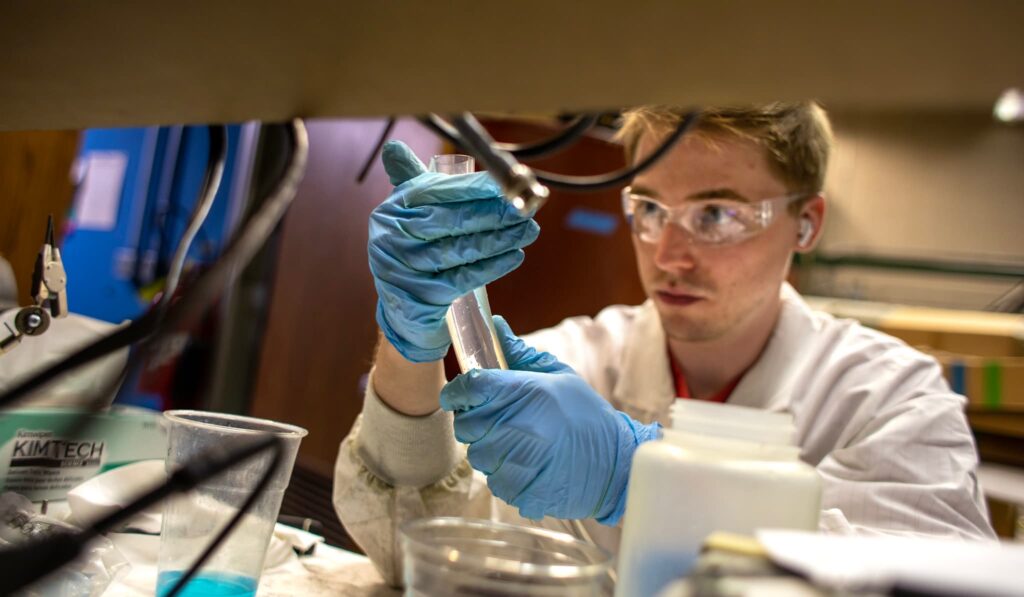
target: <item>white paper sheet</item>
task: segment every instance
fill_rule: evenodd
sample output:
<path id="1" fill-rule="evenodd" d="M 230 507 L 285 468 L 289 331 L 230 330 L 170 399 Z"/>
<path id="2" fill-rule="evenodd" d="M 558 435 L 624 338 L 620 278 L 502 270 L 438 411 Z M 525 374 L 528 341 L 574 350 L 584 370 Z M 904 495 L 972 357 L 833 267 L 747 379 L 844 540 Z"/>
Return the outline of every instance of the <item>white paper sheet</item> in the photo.
<path id="1" fill-rule="evenodd" d="M 977 474 L 979 481 L 986 496 L 1015 504 L 1024 508 L 1024 470 L 1019 468 L 987 463 L 979 463 Z"/>
<path id="2" fill-rule="evenodd" d="M 1021 596 L 1024 592 L 1024 545 L 992 542 L 971 542 L 952 539 L 876 536 L 838 536 L 804 532 L 767 530 L 758 532 L 757 537 L 776 564 L 805 576 L 817 584 L 835 589 L 888 591 L 895 586 L 938 595 Z"/>
<path id="3" fill-rule="evenodd" d="M 74 213 L 75 224 L 78 229 L 105 231 L 111 230 L 116 226 L 121 194 L 128 160 L 128 156 L 124 152 L 110 151 L 93 151 L 84 156 L 84 179 L 77 195 Z"/>

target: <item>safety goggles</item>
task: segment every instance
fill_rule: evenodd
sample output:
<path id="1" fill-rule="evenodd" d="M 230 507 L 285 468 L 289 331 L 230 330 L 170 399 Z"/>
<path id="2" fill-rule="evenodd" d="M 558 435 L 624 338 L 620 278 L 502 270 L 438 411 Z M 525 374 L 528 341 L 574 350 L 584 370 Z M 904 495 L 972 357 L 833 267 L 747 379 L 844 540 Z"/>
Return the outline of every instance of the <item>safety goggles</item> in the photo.
<path id="1" fill-rule="evenodd" d="M 705 199 L 690 201 L 675 207 L 669 207 L 651 197 L 633 192 L 630 186 L 622 190 L 623 209 L 635 235 L 644 242 L 657 244 L 667 224 L 673 224 L 687 231 L 694 242 L 710 245 L 727 245 L 739 243 L 756 235 L 767 228 L 789 203 L 807 197 L 807 193 L 749 202 L 727 199 Z"/>

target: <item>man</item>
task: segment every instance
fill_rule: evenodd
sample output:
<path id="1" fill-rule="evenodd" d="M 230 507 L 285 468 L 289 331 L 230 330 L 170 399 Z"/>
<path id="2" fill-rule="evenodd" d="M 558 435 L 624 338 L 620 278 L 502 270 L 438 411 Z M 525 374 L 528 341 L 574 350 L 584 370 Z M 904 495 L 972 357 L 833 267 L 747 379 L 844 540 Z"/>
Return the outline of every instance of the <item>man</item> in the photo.
<path id="1" fill-rule="evenodd" d="M 822 191 L 831 139 L 827 117 L 815 103 L 798 103 L 706 111 L 696 129 L 624 191 L 624 207 L 632 225 L 638 270 L 649 300 L 639 307 L 608 307 L 595 318 L 576 318 L 518 340 L 499 317 L 496 321 L 511 371 L 473 371 L 445 384 L 440 360 L 449 347 L 443 319 L 447 305 L 456 297 L 515 269 L 539 230 L 502 201 L 495 185 L 484 173 L 450 178 L 428 173 L 403 144 L 388 145 L 383 159 L 396 190 L 371 216 L 369 254 L 379 296 L 377 319 L 383 333 L 361 418 L 341 446 L 336 470 L 335 504 L 342 521 L 389 581 L 398 581 L 397 528 L 407 519 L 436 515 L 492 517 L 582 534 L 614 552 L 618 542 L 630 462 L 637 445 L 655 437 L 677 395 L 792 413 L 803 460 L 815 466 L 824 481 L 822 530 L 838 532 L 926 533 L 978 538 L 993 536 L 974 472 L 978 458 L 962 411 L 963 398 L 950 392 L 935 361 L 893 338 L 811 310 L 785 281 L 793 253 L 812 250 L 826 214 Z M 630 161 L 651 152 L 678 121 L 678 111 L 640 108 L 627 114 L 621 135 Z"/>

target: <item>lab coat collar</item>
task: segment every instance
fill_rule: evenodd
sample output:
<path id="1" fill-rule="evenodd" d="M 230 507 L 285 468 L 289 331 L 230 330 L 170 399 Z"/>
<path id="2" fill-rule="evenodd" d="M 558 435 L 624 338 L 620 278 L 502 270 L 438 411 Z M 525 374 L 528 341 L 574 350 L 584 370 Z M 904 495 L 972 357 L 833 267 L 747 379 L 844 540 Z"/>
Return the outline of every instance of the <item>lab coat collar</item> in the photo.
<path id="1" fill-rule="evenodd" d="M 814 347 L 813 337 L 820 324 L 811 309 L 790 284 L 784 283 L 781 289 L 781 308 L 778 321 L 761 355 L 743 377 L 727 403 L 765 409 L 778 412 L 792 412 L 797 367 L 792 364 L 804 362 L 807 357 L 802 353 Z"/>
<path id="2" fill-rule="evenodd" d="M 664 330 L 653 302 L 649 299 L 638 310 L 635 323 L 629 330 L 624 346 L 621 373 L 613 389 L 612 402 L 618 409 L 643 422 L 657 421 L 666 426 L 670 425 L 669 409 L 676 397 L 672 379 Z M 762 354 L 744 376 L 730 397 L 727 403 L 778 411 L 790 411 L 793 398 L 793 376 L 786 373 L 793 370 L 791 363 L 799 361 L 803 356 L 799 353 L 812 345 L 809 341 L 818 325 L 812 311 L 795 290 L 786 282 L 780 290 L 782 302 L 779 318 Z"/>
<path id="3" fill-rule="evenodd" d="M 612 392 L 612 401 L 615 407 L 643 423 L 657 421 L 666 426 L 670 425 L 669 408 L 676 397 L 669 363 L 665 333 L 653 301 L 649 300 L 641 305 L 637 312 L 634 324 L 628 330 L 624 345 L 621 370 Z"/>

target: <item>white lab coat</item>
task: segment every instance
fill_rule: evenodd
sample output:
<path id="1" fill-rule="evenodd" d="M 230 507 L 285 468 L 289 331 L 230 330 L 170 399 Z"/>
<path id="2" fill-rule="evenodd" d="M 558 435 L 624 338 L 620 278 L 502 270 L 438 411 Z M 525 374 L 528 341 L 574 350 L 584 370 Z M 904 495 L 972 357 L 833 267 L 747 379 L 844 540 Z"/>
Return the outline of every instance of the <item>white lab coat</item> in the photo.
<path id="1" fill-rule="evenodd" d="M 23 336 L 20 344 L 0 357 L 0 393 L 6 392 L 30 377 L 51 366 L 103 336 L 114 332 L 117 325 L 69 312 L 66 318 L 52 318 L 47 332 L 38 336 Z M 16 406 L 24 408 L 79 407 L 102 391 L 113 391 L 103 402 L 104 407 L 113 400 L 119 385 L 115 383 L 122 374 L 129 350 L 125 348 L 107 355 L 54 380 L 21 399 Z M 15 308 L 0 313 L 0 338 L 8 337 L 5 325 L 12 329 L 19 309 Z"/>
<path id="2" fill-rule="evenodd" d="M 732 393 L 728 403 L 792 413 L 802 460 L 816 467 L 823 480 L 822 529 L 829 532 L 904 533 L 994 538 L 975 473 L 978 455 L 962 409 L 966 400 L 950 390 L 936 361 L 898 340 L 849 321 L 811 310 L 788 284 L 782 288 L 783 308 L 764 352 Z M 484 478 L 469 467 L 464 448 L 454 441 L 451 415 L 441 412 L 417 418 L 400 415 L 379 401 L 369 386 L 362 415 L 341 445 L 336 467 L 334 501 L 342 522 L 390 582 L 397 584 L 401 574 L 398 526 L 404 521 L 424 516 L 451 515 L 494 518 L 522 524 L 532 524 L 576 534 L 569 522 L 547 518 L 537 523 L 520 518 L 514 509 L 489 495 Z M 550 352 L 570 365 L 618 409 L 641 421 L 669 424 L 669 408 L 675 398 L 664 333 L 652 302 L 635 307 L 610 306 L 595 318 L 577 317 L 523 338 L 528 344 Z M 593 540 L 613 552 L 617 551 L 621 529 L 586 520 L 583 525 Z"/>

